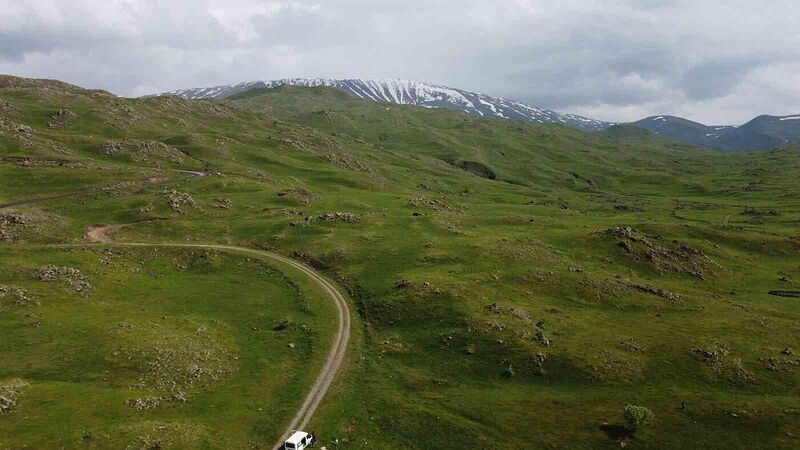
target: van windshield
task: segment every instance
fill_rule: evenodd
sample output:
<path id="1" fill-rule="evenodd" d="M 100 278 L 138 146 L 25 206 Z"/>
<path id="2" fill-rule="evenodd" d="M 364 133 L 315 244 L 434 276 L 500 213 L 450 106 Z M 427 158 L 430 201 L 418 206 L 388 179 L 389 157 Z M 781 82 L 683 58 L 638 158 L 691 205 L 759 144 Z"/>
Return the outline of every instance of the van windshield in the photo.
<path id="1" fill-rule="evenodd" d="M 286 449 L 295 449 L 295 444 L 291 443 L 286 443 L 285 446 Z"/>

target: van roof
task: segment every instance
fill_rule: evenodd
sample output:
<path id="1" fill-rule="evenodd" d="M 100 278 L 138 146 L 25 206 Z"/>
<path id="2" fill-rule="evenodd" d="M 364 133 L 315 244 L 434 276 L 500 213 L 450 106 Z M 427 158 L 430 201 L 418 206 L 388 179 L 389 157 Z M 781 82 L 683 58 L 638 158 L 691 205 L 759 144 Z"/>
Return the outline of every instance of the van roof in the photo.
<path id="1" fill-rule="evenodd" d="M 285 441 L 288 443 L 295 444 L 299 444 L 302 439 L 307 436 L 308 436 L 308 433 L 300 431 L 296 431 Z"/>

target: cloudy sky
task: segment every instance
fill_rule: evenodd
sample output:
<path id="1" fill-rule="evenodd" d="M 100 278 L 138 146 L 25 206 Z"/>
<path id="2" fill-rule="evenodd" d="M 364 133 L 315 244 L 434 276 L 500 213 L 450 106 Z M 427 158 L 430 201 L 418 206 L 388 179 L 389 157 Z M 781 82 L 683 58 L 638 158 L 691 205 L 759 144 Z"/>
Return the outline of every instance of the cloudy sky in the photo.
<path id="1" fill-rule="evenodd" d="M 711 124 L 739 124 L 761 113 L 784 115 L 800 113 L 800 8 L 795 0 L 309 0 L 280 1 L 248 0 L 0 0 L 0 73 L 31 77 L 56 78 L 86 87 L 102 88 L 120 95 L 134 96 L 182 88 L 291 77 L 405 78 L 436 83 L 512 98 L 548 108 L 614 121 L 635 120 L 652 114 L 674 114 Z"/>

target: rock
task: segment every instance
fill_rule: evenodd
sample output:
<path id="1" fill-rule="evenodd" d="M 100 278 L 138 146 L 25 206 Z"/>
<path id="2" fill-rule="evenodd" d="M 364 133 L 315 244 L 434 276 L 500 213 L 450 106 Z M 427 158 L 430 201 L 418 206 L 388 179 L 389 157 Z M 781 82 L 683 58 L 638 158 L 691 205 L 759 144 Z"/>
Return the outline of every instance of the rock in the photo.
<path id="1" fill-rule="evenodd" d="M 293 349 L 297 346 L 293 343 L 289 343 L 288 346 L 291 349 Z"/>
<path id="2" fill-rule="evenodd" d="M 277 196 L 285 198 L 307 205 L 316 202 L 319 198 L 316 194 L 303 188 L 291 188 L 278 192 Z"/>
<path id="3" fill-rule="evenodd" d="M 178 191 L 173 189 L 163 191 L 162 195 L 167 201 L 169 207 L 173 213 L 181 214 L 185 214 L 187 213 L 186 209 L 189 208 L 201 210 L 200 206 L 195 201 L 190 194 Z"/>
<path id="4" fill-rule="evenodd" d="M 16 379 L 4 384 L 0 384 L 0 415 L 10 414 L 14 410 L 18 403 L 19 397 L 25 388 L 29 387 L 28 383 L 20 379 Z"/>
<path id="5" fill-rule="evenodd" d="M 496 304 L 497 303 L 491 303 L 493 304 L 486 305 L 484 308 L 485 311 L 492 313 L 498 314 L 498 315 L 502 314 L 502 307 Z"/>
<path id="6" fill-rule="evenodd" d="M 64 126 L 77 119 L 77 115 L 73 112 L 66 108 L 62 108 L 52 115 L 51 114 L 50 120 L 47 125 L 51 128 L 55 128 Z"/>
<path id="7" fill-rule="evenodd" d="M 161 403 L 161 398 L 157 397 L 145 397 L 141 398 L 130 399 L 126 401 L 126 404 L 136 411 L 142 411 L 151 410 L 155 409 L 159 407 Z"/>
<path id="8" fill-rule="evenodd" d="M 11 214 L 5 213 L 7 214 L 0 214 L 0 225 L 27 225 L 29 221 L 27 217 L 23 215 L 19 214 Z"/>
<path id="9" fill-rule="evenodd" d="M 167 160 L 175 165 L 183 162 L 184 155 L 181 151 L 162 142 L 154 141 L 143 141 L 135 139 L 123 139 L 121 140 L 109 140 L 102 144 L 98 149 L 99 152 L 108 156 L 126 156 L 136 162 L 147 161 L 155 159 Z"/>
<path id="10" fill-rule="evenodd" d="M 550 340 L 546 337 L 543 331 L 537 331 L 535 335 L 535 339 L 538 343 L 544 347 L 549 347 L 551 344 Z"/>
<path id="11" fill-rule="evenodd" d="M 350 213 L 334 212 L 336 213 L 330 213 L 318 216 L 314 219 L 319 222 L 331 222 L 356 223 L 360 221 L 359 217 L 354 214 Z"/>
<path id="12" fill-rule="evenodd" d="M 233 205 L 231 199 L 227 198 L 219 198 L 214 200 L 214 206 L 215 208 L 224 209 L 231 209 Z"/>
<path id="13" fill-rule="evenodd" d="M 791 347 L 787 347 L 786 349 L 782 351 L 782 354 L 789 356 L 793 355 L 794 353 L 793 349 Z"/>

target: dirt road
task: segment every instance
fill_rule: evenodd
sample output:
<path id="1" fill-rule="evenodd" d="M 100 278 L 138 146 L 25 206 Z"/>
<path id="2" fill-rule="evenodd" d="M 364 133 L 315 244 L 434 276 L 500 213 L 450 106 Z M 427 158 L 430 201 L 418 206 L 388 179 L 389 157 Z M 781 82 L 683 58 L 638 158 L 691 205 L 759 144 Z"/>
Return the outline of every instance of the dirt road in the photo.
<path id="1" fill-rule="evenodd" d="M 339 320 L 338 327 L 322 370 L 307 394 L 301 406 L 274 447 L 274 450 L 282 448 L 283 443 L 293 430 L 302 429 L 309 423 L 343 363 L 350 337 L 351 319 L 349 307 L 343 295 L 319 273 L 299 262 L 275 253 L 233 246 L 208 244 L 183 244 L 115 243 L 111 234 L 134 223 L 112 225 L 88 226 L 86 230 L 88 238 L 97 243 L 136 247 L 162 247 L 214 249 L 250 254 L 275 260 L 300 271 L 320 287 L 336 306 Z M 82 191 L 0 204 L 0 209 L 94 192 L 99 189 L 88 189 Z M 179 170 L 173 172 L 190 174 L 186 177 L 176 181 L 207 176 L 207 173 Z"/>
<path id="2" fill-rule="evenodd" d="M 274 447 L 274 450 L 282 448 L 283 443 L 293 430 L 303 429 L 310 421 L 335 378 L 344 360 L 350 336 L 351 323 L 349 306 L 345 298 L 333 285 L 317 272 L 301 263 L 287 257 L 269 252 L 234 246 L 207 244 L 167 244 L 129 243 L 113 243 L 118 246 L 145 247 L 162 247 L 216 249 L 254 255 L 275 260 L 299 270 L 321 288 L 336 306 L 339 320 L 338 327 L 324 365 L 320 373 L 305 398 L 301 406 Z M 92 227 L 88 229 L 87 233 L 90 239 L 103 244 L 109 244 L 113 242 L 109 234 L 131 224 Z"/>

